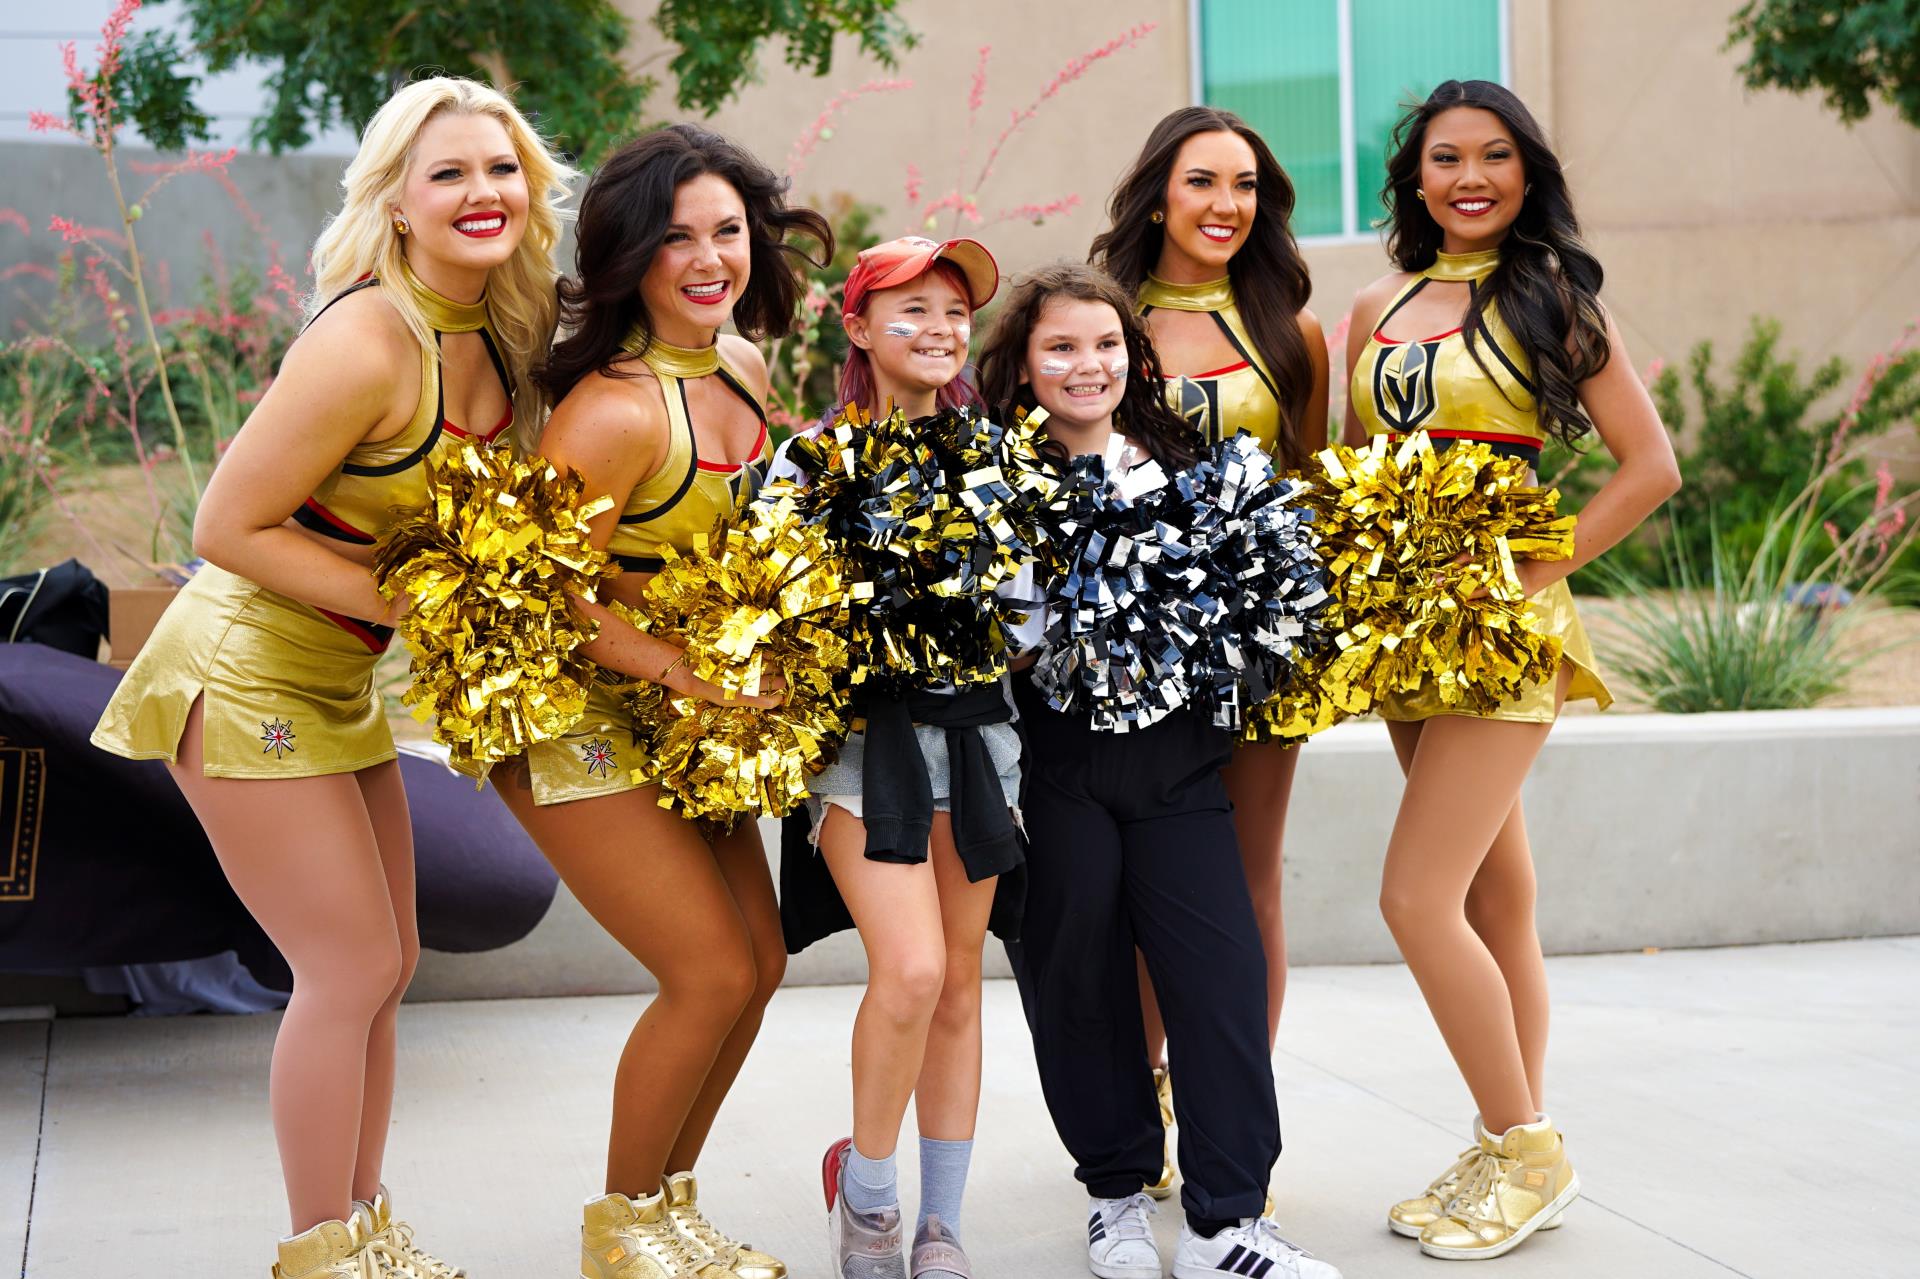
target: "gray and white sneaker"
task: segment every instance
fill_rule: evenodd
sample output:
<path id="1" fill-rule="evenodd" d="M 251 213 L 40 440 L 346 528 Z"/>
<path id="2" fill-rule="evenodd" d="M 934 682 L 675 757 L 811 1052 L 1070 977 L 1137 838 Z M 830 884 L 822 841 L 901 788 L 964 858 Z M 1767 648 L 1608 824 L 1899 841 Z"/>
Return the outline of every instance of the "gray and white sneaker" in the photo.
<path id="1" fill-rule="evenodd" d="M 910 1279 L 973 1279 L 970 1263 L 956 1236 L 946 1227 L 937 1214 L 926 1218 L 916 1232 L 911 1255 Z"/>
<path id="2" fill-rule="evenodd" d="M 1088 1229 L 1089 1270 L 1100 1279 L 1162 1279 L 1163 1271 L 1157 1245 L 1147 1217 L 1155 1211 L 1154 1203 L 1144 1192 L 1119 1199 L 1089 1198 Z"/>
<path id="3" fill-rule="evenodd" d="M 902 1243 L 902 1217 L 897 1205 L 867 1213 L 854 1210 L 844 1196 L 844 1166 L 853 1142 L 849 1137 L 830 1146 L 823 1160 L 823 1186 L 828 1208 L 829 1251 L 834 1279 L 909 1279 Z"/>
<path id="4" fill-rule="evenodd" d="M 1174 1279 L 1213 1279 L 1217 1276 L 1232 1276 L 1236 1279 L 1341 1279 L 1340 1270 L 1285 1239 L 1276 1223 L 1263 1215 L 1224 1229 L 1210 1239 L 1199 1236 L 1184 1223 L 1172 1270 Z"/>

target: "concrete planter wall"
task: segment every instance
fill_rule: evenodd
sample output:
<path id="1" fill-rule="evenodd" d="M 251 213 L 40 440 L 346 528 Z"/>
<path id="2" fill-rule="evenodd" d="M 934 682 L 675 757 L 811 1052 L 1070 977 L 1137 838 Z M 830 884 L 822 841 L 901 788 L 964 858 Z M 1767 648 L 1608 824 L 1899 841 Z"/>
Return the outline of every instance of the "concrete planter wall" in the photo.
<path id="1" fill-rule="evenodd" d="M 1549 954 L 1920 933 L 1920 707 L 1679 716 L 1649 715 L 1575 716 L 1556 726 L 1523 796 L 1541 882 L 1538 922 Z M 1304 748 L 1290 824 L 1285 902 L 1292 959 L 1299 964 L 1396 961 L 1398 956 L 1376 908 L 1380 866 L 1400 792 L 1400 778 L 1383 725 L 1362 722 L 1331 731 Z M 424 956 L 410 997 L 429 999 L 633 992 L 651 989 L 651 979 L 594 925 L 563 887 L 550 914 L 524 942 L 488 954 Z M 862 981 L 865 958 L 851 932 L 791 958 L 790 985 Z M 1005 975 L 1004 954 L 989 942 L 988 972 Z M 769 849 L 779 846 L 771 824 L 762 831 Z"/>

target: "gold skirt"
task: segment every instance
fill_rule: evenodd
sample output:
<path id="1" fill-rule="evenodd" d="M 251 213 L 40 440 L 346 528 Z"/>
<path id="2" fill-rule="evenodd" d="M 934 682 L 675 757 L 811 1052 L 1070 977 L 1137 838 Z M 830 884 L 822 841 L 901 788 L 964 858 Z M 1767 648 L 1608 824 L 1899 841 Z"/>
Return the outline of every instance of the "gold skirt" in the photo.
<path id="1" fill-rule="evenodd" d="M 1604 711 L 1614 700 L 1598 672 L 1592 648 L 1577 612 L 1568 584 L 1562 579 L 1531 598 L 1530 605 L 1544 632 L 1562 638 L 1562 661 L 1573 666 L 1566 700 L 1592 699 Z M 1556 676 L 1533 684 L 1492 712 L 1475 717 L 1507 722 L 1551 723 L 1556 719 Z M 1394 695 L 1377 705 L 1377 714 L 1389 721 L 1419 721 L 1443 715 L 1473 715 L 1477 713 L 1444 703 L 1430 678 L 1415 692 Z"/>
<path id="2" fill-rule="evenodd" d="M 550 805 L 627 792 L 654 784 L 649 761 L 633 730 L 623 697 L 629 683 L 611 684 L 597 681 L 591 686 L 582 716 L 567 733 L 558 738 L 534 744 L 526 753 L 526 763 L 536 805 Z"/>
<path id="3" fill-rule="evenodd" d="M 174 761 L 193 700 L 204 698 L 204 774 L 213 778 L 294 778 L 351 772 L 396 758 L 395 746 L 373 678 L 379 653 L 316 610 L 210 564 L 199 571 L 172 602 L 118 686 L 91 738 L 96 747 L 126 758 Z"/>

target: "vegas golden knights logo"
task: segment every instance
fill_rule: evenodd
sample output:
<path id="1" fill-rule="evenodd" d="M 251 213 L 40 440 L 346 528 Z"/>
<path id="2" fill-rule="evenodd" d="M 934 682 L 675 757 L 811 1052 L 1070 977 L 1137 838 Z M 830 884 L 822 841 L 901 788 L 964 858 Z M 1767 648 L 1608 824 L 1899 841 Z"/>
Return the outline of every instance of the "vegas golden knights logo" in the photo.
<path id="1" fill-rule="evenodd" d="M 40 835 L 44 814 L 45 776 L 45 753 L 43 749 L 7 746 L 0 738 L 0 902 L 28 901 L 33 898 Z"/>
<path id="2" fill-rule="evenodd" d="M 1420 342 L 1406 342 L 1382 349 L 1376 359 L 1372 380 L 1372 391 L 1378 416 L 1396 434 L 1408 434 L 1418 429 L 1435 410 L 1435 367 L 1441 339 Z"/>
<path id="3" fill-rule="evenodd" d="M 1218 383 L 1214 380 L 1199 381 L 1183 376 L 1176 376 L 1168 381 L 1168 399 L 1175 412 L 1209 444 L 1219 442 L 1219 420 Z"/>

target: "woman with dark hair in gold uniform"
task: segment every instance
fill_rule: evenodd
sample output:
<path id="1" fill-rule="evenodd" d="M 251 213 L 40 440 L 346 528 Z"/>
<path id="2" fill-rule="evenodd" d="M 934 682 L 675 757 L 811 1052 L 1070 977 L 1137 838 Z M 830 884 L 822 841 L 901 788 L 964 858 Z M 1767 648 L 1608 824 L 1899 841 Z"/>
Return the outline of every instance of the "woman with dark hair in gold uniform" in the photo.
<path id="1" fill-rule="evenodd" d="M 660 804 L 623 704 L 623 687 L 644 679 L 716 703 L 730 699 L 691 671 L 685 651 L 622 620 L 600 604 L 577 604 L 600 628 L 582 652 L 602 669 L 582 718 L 564 738 L 539 744 L 491 773 L 498 791 L 589 913 L 656 977 L 660 991 L 634 1027 L 617 1067 L 605 1189 L 585 1204 L 581 1273 L 587 1279 L 782 1279 L 785 1265 L 718 1231 L 702 1213 L 693 1169 L 784 973 L 785 949 L 772 880 L 755 821 L 718 836 Z M 831 255 L 833 237 L 824 217 L 784 201 L 785 183 L 741 148 L 704 129 L 673 125 L 626 144 L 601 164 L 581 201 L 576 276 L 561 287 L 569 336 L 555 347 L 543 377 L 558 405 L 531 448 L 559 468 L 581 473 L 589 496 L 610 495 L 615 505 L 592 521 L 593 537 L 625 570 L 609 587 L 614 599 L 632 606 L 668 551 L 683 551 L 751 498 L 769 458 L 766 364 L 749 339 L 785 334 L 802 289 L 788 235 L 800 231 Z M 733 701 L 763 707 L 778 706 L 778 695 Z M 730 320 L 744 337 L 721 333 Z"/>
<path id="2" fill-rule="evenodd" d="M 399 614 L 378 594 L 369 565 L 377 537 L 427 500 L 427 468 L 472 435 L 490 439 L 512 421 L 538 418 L 541 400 L 529 367 L 554 332 L 553 261 L 568 172 L 502 94 L 470 81 L 441 77 L 406 85 L 375 114 L 345 175 L 346 201 L 314 247 L 317 313 L 286 355 L 278 377 L 220 462 L 196 514 L 194 547 L 208 561 L 175 600 L 121 683 L 92 738 L 98 747 L 135 759 L 165 759 L 237 893 L 288 961 L 295 985 L 275 1042 L 270 1096 L 295 1233 L 280 1244 L 277 1279 L 446 1279 L 459 1273 L 412 1247 L 410 1231 L 393 1221 L 379 1181 L 393 1098 L 397 1011 L 418 955 L 411 827 L 394 746 L 372 673 Z"/>
<path id="3" fill-rule="evenodd" d="M 1328 361 L 1321 325 L 1306 305 L 1310 278 L 1290 229 L 1294 188 L 1260 135 L 1233 114 L 1207 106 L 1175 110 L 1156 126 L 1110 203 L 1110 228 L 1094 240 L 1091 257 L 1135 295 L 1162 361 L 1171 405 L 1210 442 L 1245 430 L 1285 469 L 1297 469 L 1327 441 Z M 1268 964 L 1268 1039 L 1276 1036 L 1288 972 L 1282 902 L 1282 842 L 1299 750 L 1277 742 L 1240 743 L 1224 776 Z M 1164 1026 L 1143 969 L 1141 987 L 1165 1120 L 1171 1123 Z M 1164 1199 L 1173 1189 L 1171 1160 L 1150 1192 Z"/>
<path id="4" fill-rule="evenodd" d="M 1520 798 L 1521 785 L 1567 698 L 1609 702 L 1565 579 L 1636 529 L 1680 485 L 1670 441 L 1598 294 L 1604 273 L 1581 237 L 1561 166 L 1532 115 L 1513 93 L 1488 81 L 1448 81 L 1400 122 L 1388 166 L 1389 252 L 1399 269 L 1363 289 L 1355 300 L 1347 349 L 1351 378 L 1344 435 L 1349 443 L 1424 430 L 1440 448 L 1465 439 L 1534 463 L 1548 438 L 1570 443 L 1594 431 L 1619 466 L 1578 516 L 1573 556 L 1563 561 L 1519 560 L 1515 567 L 1542 629 L 1564 644 L 1559 673 L 1482 716 L 1445 705 L 1429 685 L 1380 706 L 1407 781 L 1386 855 L 1381 908 L 1476 1104 L 1475 1143 L 1422 1193 L 1391 1207 L 1388 1226 L 1444 1260 L 1498 1257 L 1558 1221 L 1580 1186 L 1544 1102 L 1549 993 L 1534 918 L 1534 871 Z"/>

